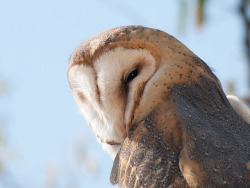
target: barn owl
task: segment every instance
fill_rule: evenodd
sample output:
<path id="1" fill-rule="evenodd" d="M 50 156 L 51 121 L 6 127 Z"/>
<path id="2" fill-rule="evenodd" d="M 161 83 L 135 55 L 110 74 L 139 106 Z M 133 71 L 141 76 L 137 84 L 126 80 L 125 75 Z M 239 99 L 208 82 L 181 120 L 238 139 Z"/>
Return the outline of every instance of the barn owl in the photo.
<path id="1" fill-rule="evenodd" d="M 236 107 L 241 103 L 234 103 L 235 99 L 230 99 L 232 106 L 223 91 L 220 82 L 207 65 L 184 45 L 172 36 L 160 30 L 138 26 L 127 26 L 110 29 L 88 39 L 79 45 L 71 55 L 68 71 L 68 81 L 74 97 L 83 115 L 99 141 L 114 160 L 110 178 L 111 184 L 117 184 L 121 187 L 245 187 L 250 186 L 250 129 L 249 121 L 242 119 L 248 116 L 237 115 L 244 113 Z"/>

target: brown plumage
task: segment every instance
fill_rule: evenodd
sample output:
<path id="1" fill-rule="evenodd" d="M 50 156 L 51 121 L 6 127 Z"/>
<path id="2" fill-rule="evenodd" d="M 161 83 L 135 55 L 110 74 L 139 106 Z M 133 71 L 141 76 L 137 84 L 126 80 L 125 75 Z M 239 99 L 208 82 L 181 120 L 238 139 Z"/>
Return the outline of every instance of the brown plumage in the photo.
<path id="1" fill-rule="evenodd" d="M 117 184 L 121 187 L 250 187 L 249 173 L 250 151 L 250 125 L 238 115 L 230 104 L 222 89 L 219 81 L 207 65 L 185 46 L 173 37 L 159 30 L 137 26 L 128 26 L 105 31 L 87 40 L 77 47 L 71 57 L 68 73 L 69 83 L 77 102 L 98 139 L 109 153 L 115 158 L 110 180 L 112 184 Z M 138 74 L 131 81 L 125 81 L 133 70 L 138 70 Z"/>

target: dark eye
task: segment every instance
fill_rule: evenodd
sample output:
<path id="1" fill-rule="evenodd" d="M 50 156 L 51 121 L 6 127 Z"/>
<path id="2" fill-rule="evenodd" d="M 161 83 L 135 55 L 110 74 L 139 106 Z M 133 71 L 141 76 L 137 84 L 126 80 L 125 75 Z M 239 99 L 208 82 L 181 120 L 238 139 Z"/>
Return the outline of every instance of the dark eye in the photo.
<path id="1" fill-rule="evenodd" d="M 137 76 L 138 72 L 138 70 L 136 69 L 132 71 L 128 76 L 126 82 L 127 83 L 132 80 Z"/>

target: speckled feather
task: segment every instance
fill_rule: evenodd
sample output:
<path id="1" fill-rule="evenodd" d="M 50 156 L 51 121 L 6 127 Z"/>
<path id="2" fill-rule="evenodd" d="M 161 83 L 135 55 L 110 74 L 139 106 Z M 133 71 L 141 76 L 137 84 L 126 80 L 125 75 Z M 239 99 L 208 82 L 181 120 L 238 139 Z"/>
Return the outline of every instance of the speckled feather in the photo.
<path id="1" fill-rule="evenodd" d="M 220 185 L 220 187 L 249 187 L 250 183 L 248 179 L 246 165 L 250 158 L 250 127 L 233 109 L 229 103 L 222 89 L 213 82 L 201 75 L 200 78 L 197 82 L 189 84 L 183 84 L 175 86 L 173 94 L 176 102 L 177 111 L 180 117 L 182 129 L 188 135 L 190 143 L 185 144 L 189 151 L 188 155 L 194 160 L 199 161 L 206 175 L 203 179 L 204 186 L 208 187 L 212 187 Z"/>
<path id="2" fill-rule="evenodd" d="M 103 54 L 114 53 L 116 48 L 139 50 L 145 50 L 151 54 L 155 60 L 154 71 L 152 75 L 138 83 L 134 88 L 134 93 L 125 126 L 119 129 L 118 133 L 122 141 L 120 149 L 115 158 L 110 179 L 111 183 L 117 184 L 121 187 L 250 187 L 250 125 L 235 112 L 222 90 L 220 82 L 207 65 L 184 45 L 170 35 L 159 30 L 138 26 L 128 26 L 108 30 L 90 38 L 78 46 L 71 56 L 68 75 L 71 89 L 74 93 L 74 71 L 70 72 L 72 68 L 76 66 L 91 67 Z M 93 130 L 102 143 L 119 147 L 120 141 L 115 140 L 112 136 L 105 138 L 98 136 L 98 130 Z M 102 103 L 101 99 L 103 95 L 97 84 L 96 88 L 97 102 Z M 80 93 L 80 100 L 88 101 L 84 93 Z M 98 78 L 96 71 L 94 76 Z M 124 109 L 128 106 L 120 107 Z"/>
<path id="3" fill-rule="evenodd" d="M 180 122 L 175 122 L 175 114 L 174 114 L 166 109 L 167 105 L 163 108 L 155 110 L 144 119 L 133 127 L 130 131 L 115 159 L 110 179 L 111 183 L 116 184 L 118 183 L 120 187 L 186 187 L 188 186 L 180 171 L 179 164 L 179 157 L 181 149 L 181 140 L 175 140 L 175 134 L 181 134 L 177 127 Z M 161 116 L 160 110 L 168 113 L 162 119 Z M 172 119 L 173 123 L 169 127 L 167 121 Z M 160 117 L 161 119 L 160 126 L 158 122 Z"/>
<path id="4" fill-rule="evenodd" d="M 152 111 L 149 115 L 130 130 L 129 135 L 125 140 L 115 160 L 110 179 L 113 184 L 119 183 L 120 187 L 188 187 L 187 183 L 183 177 L 179 167 L 179 163 L 181 152 L 185 146 L 188 153 L 188 157 L 198 162 L 199 167 L 203 173 L 196 175 L 197 182 L 199 187 L 249 187 L 250 185 L 247 175 L 246 163 L 250 160 L 250 135 L 249 126 L 232 108 L 222 90 L 212 82 L 201 76 L 197 82 L 194 83 L 175 85 L 171 94 L 162 99 L 162 105 Z M 184 133 L 190 139 L 185 139 L 181 138 Z M 173 140 L 179 137 L 179 141 Z"/>

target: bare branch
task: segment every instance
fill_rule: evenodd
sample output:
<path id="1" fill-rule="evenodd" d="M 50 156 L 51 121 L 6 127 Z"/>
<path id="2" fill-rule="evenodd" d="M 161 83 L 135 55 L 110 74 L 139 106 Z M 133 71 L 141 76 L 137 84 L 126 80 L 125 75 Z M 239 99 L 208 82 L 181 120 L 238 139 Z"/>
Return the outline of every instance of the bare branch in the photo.
<path id="1" fill-rule="evenodd" d="M 250 10 L 248 6 L 250 6 L 249 0 L 241 0 L 240 3 L 240 8 L 239 6 L 241 16 L 242 16 L 244 22 L 245 28 L 245 43 L 247 56 L 248 66 L 248 83 L 250 89 L 250 16 L 249 12 L 246 12 Z"/>

